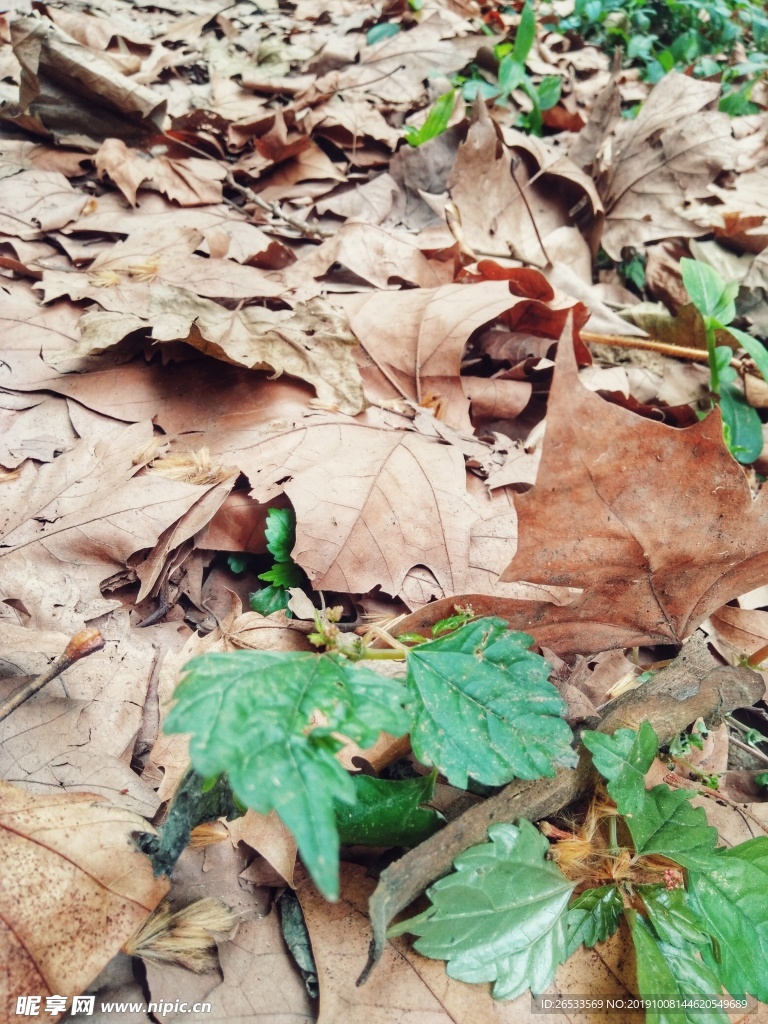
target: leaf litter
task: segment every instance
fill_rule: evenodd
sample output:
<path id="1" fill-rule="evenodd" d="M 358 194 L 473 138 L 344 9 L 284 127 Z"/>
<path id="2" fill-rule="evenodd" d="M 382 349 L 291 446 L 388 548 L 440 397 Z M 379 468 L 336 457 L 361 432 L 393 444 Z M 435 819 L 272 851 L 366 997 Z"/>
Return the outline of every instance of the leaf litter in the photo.
<path id="1" fill-rule="evenodd" d="M 746 474 L 725 448 L 718 412 L 682 429 L 667 425 L 667 406 L 697 401 L 702 386 L 673 376 L 680 363 L 631 361 L 622 379 L 600 375 L 581 333 L 611 341 L 652 336 L 692 345 L 676 316 L 685 300 L 679 261 L 690 253 L 741 283 L 735 310 L 754 335 L 765 331 L 765 108 L 739 119 L 717 110 L 718 83 L 672 72 L 653 85 L 609 69 L 605 54 L 541 25 L 527 65 L 535 81 L 561 74 L 561 100 L 544 114 L 545 137 L 526 135 L 514 125 L 529 101 L 516 89 L 509 105 L 455 102 L 446 132 L 413 149 L 402 141 L 457 73 L 488 63 L 488 33 L 514 33 L 519 14 L 475 5 L 372 7 L 346 4 L 144 6 L 112 0 L 91 10 L 23 4 L 0 18 L 4 75 L 0 139 L 0 265 L 5 344 L 0 379 L 0 569 L 3 699 L 45 668 L 78 629 L 96 624 L 106 648 L 21 706 L 0 727 L 0 762 L 9 804 L 65 817 L 83 863 L 107 863 L 116 845 L 144 889 L 120 928 L 85 922 L 78 978 L 49 969 L 45 947 L 33 954 L 7 995 L 110 990 L 108 961 L 164 894 L 126 834 L 152 830 L 188 765 L 187 741 L 159 730 L 179 675 L 191 657 L 236 651 L 308 651 L 302 620 L 242 610 L 267 568 L 263 528 L 271 505 L 293 509 L 297 540 L 289 555 L 318 594 L 360 623 L 366 606 L 406 616 L 397 629 L 424 632 L 460 604 L 513 623 L 546 649 L 574 720 L 588 720 L 603 695 L 641 673 L 620 651 L 682 645 L 702 624 L 730 657 L 760 653 L 768 634 L 761 605 L 735 602 L 767 581 L 762 454 Z M 358 864 L 343 861 L 341 904 L 325 904 L 298 874 L 298 887 L 318 963 L 321 1021 L 350 1015 L 405 1020 L 524 1020 L 526 998 L 494 1004 L 485 987 L 465 987 L 397 938 L 373 990 L 353 986 L 365 955 L 367 883 Z M 206 990 L 221 1018 L 317 1014 L 280 947 L 276 910 L 218 943 L 223 981 Z M 250 812 L 239 822 L 222 822 L 230 845 L 250 851 L 244 876 L 292 880 L 296 846 L 278 817 Z M 46 913 L 67 920 L 58 846 L 31 868 L 15 854 L 9 876 L 26 909 L 45 877 Z M 616 993 L 618 934 L 600 951 L 584 949 L 557 974 L 560 986 Z M 648 261 L 644 286 L 632 289 L 618 272 L 631 252 Z M 85 904 L 92 911 L 114 896 L 96 872 Z M 152 967 L 149 993 L 167 993 L 173 969 Z M 333 969 L 339 914 L 344 922 L 344 972 Z M 397 980 L 407 962 L 416 988 L 406 999 Z M 762 804 L 750 778 L 752 829 Z M 285 979 L 281 999 L 269 996 L 275 971 Z M 620 117 L 622 104 L 641 102 L 634 120 Z M 716 821 L 726 842 L 736 814 Z M 612 266 L 592 273 L 600 249 Z M 748 730 L 761 708 L 739 714 Z M 694 899 L 708 898 L 700 875 Z M 244 560 L 236 574 L 226 553 Z"/>

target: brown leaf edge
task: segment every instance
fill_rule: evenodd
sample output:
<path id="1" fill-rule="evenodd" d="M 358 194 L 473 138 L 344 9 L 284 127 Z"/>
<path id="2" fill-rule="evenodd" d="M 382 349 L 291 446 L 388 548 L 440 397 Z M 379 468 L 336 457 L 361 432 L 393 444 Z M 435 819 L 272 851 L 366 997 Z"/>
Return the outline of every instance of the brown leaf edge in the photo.
<path id="1" fill-rule="evenodd" d="M 487 827 L 498 822 L 514 822 L 521 818 L 535 821 L 556 813 L 592 788 L 594 779 L 591 757 L 581 743 L 578 745 L 579 762 L 575 769 L 560 769 L 554 778 L 531 781 L 512 780 L 501 792 L 470 809 L 384 871 L 368 905 L 373 933 L 368 960 L 356 984 L 363 984 L 384 951 L 388 923 L 434 881 L 450 872 L 455 858 L 471 846 L 487 841 Z M 697 632 L 673 662 L 643 686 L 614 700 L 601 721 L 586 725 L 608 735 L 621 728 L 636 728 L 647 718 L 664 746 L 700 716 L 712 728 L 736 708 L 751 706 L 763 696 L 766 687 L 760 675 L 746 668 L 724 667 L 716 663 L 702 634 Z"/>

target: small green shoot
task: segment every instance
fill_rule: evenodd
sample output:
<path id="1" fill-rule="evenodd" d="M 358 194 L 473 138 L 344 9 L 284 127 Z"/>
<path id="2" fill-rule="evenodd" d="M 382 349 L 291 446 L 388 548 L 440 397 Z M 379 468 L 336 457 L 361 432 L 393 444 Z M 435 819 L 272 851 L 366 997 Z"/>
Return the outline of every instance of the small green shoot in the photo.
<path id="1" fill-rule="evenodd" d="M 738 373 L 730 364 L 732 353 L 729 347 L 716 345 L 716 331 L 726 331 L 746 350 L 764 379 L 768 380 L 768 351 L 758 339 L 732 326 L 731 322 L 736 316 L 735 300 L 739 289 L 738 282 L 727 282 L 710 266 L 696 260 L 684 258 L 680 262 L 683 282 L 692 302 L 702 316 L 706 334 L 712 392 L 718 397 L 723 420 L 724 439 L 735 458 L 743 464 L 753 463 L 763 448 L 762 425 L 757 411 L 749 405 L 742 390 L 735 385 Z"/>
<path id="2" fill-rule="evenodd" d="M 272 567 L 264 573 L 259 574 L 259 579 L 266 581 L 270 585 L 250 595 L 250 605 L 251 609 L 265 616 L 277 611 L 287 609 L 289 597 L 287 592 L 289 587 L 303 587 L 306 582 L 304 574 L 291 557 L 291 552 L 295 544 L 295 513 L 290 509 L 273 509 L 268 510 L 265 533 L 267 541 L 267 549 L 274 559 Z"/>
<path id="3" fill-rule="evenodd" d="M 412 125 L 404 126 L 404 137 L 411 147 L 417 147 L 441 134 L 447 129 L 455 104 L 456 90 L 452 89 L 438 98 L 433 105 L 425 121 L 419 129 Z"/>

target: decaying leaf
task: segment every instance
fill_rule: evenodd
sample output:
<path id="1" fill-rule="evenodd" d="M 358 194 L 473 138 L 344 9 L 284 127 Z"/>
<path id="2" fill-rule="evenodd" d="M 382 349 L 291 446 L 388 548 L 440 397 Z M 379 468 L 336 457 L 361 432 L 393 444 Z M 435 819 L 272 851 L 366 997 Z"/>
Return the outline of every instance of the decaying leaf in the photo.
<path id="1" fill-rule="evenodd" d="M 161 900 L 168 888 L 167 880 L 154 878 L 149 860 L 139 853 L 131 842 L 131 832 L 148 830 L 144 819 L 83 794 L 39 797 L 25 793 L 4 782 L 0 783 L 0 843 L 3 849 L 4 872 L 1 914 L 4 922 L 3 959 L 7 971 L 3 1013 L 9 1021 L 16 1013 L 16 996 L 34 993 L 42 996 L 82 991 Z M 35 1020 L 59 1019 L 60 1014 L 39 1013 Z"/>

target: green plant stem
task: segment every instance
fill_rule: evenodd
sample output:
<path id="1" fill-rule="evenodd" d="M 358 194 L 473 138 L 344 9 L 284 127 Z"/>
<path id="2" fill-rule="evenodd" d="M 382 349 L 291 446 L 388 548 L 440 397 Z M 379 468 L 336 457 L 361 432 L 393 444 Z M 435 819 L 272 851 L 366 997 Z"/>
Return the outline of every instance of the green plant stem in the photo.
<path id="1" fill-rule="evenodd" d="M 608 821 L 609 833 L 609 847 L 608 851 L 611 856 L 618 856 L 620 852 L 618 842 L 617 815 L 611 815 Z"/>
<path id="2" fill-rule="evenodd" d="M 711 379 L 711 389 L 715 394 L 720 394 L 720 383 L 715 350 L 716 346 L 715 330 L 711 324 L 708 317 L 705 317 L 707 350 Z"/>

